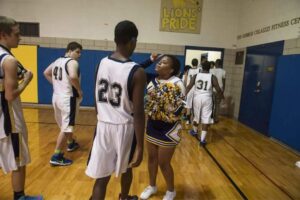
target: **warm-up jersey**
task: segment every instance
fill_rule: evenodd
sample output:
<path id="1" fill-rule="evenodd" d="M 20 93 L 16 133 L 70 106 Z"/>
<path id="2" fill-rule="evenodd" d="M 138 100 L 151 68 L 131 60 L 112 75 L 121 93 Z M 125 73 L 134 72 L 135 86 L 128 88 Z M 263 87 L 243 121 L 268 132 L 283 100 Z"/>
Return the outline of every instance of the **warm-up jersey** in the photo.
<path id="1" fill-rule="evenodd" d="M 212 68 L 214 69 L 210 69 L 210 73 L 212 74 L 217 78 L 218 82 L 219 85 L 222 90 L 223 88 L 223 79 L 227 78 L 226 77 L 226 73 L 224 69 L 220 68 Z M 216 91 L 214 88 L 214 92 Z"/>
<path id="2" fill-rule="evenodd" d="M 194 95 L 199 95 L 212 96 L 212 74 L 206 73 L 198 73 L 195 80 L 195 86 Z"/>
<path id="3" fill-rule="evenodd" d="M 187 85 L 185 86 L 188 86 L 193 76 L 196 75 L 202 71 L 198 68 L 191 68 L 190 70 L 189 68 L 187 79 L 187 84 L 186 82 Z"/>
<path id="4" fill-rule="evenodd" d="M 67 65 L 72 59 L 68 57 L 61 57 L 59 58 L 51 64 L 52 68 L 52 76 L 53 90 L 53 94 L 55 95 L 66 96 L 77 97 L 79 96 L 77 91 L 72 85 L 70 81 L 69 73 L 67 69 Z M 80 72 L 78 67 L 78 75 L 80 81 Z"/>
<path id="5" fill-rule="evenodd" d="M 120 61 L 114 59 L 109 56 L 102 59 L 98 67 L 97 72 L 95 92 L 96 105 L 97 111 L 97 117 L 98 121 L 115 124 L 120 124 L 133 123 L 133 104 L 131 98 L 131 88 L 132 78 L 134 73 L 139 66 L 138 64 L 130 60 L 124 62 Z"/>
<path id="6" fill-rule="evenodd" d="M 7 137 L 8 135 L 12 133 L 17 133 L 24 132 L 27 130 L 23 130 L 25 126 L 25 122 L 23 116 L 21 104 L 20 97 L 18 97 L 9 103 L 5 98 L 4 83 L 4 77 L 3 62 L 6 58 L 6 57 L 10 55 L 4 48 L 0 47 L 0 139 Z"/>

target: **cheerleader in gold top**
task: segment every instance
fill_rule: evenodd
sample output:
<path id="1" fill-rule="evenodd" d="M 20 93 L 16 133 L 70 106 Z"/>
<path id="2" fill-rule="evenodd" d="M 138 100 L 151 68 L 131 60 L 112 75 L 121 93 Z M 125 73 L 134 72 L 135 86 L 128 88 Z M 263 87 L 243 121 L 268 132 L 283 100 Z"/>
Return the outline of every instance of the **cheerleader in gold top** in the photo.
<path id="1" fill-rule="evenodd" d="M 149 155 L 148 165 L 150 184 L 142 193 L 140 196 L 141 199 L 148 199 L 153 194 L 157 193 L 156 183 L 156 179 L 159 165 L 167 185 L 167 191 L 163 199 L 166 200 L 172 200 L 176 195 L 174 187 L 174 173 L 171 164 L 171 160 L 175 150 L 176 145 L 180 142 L 180 137 L 178 133 L 181 128 L 180 121 L 181 115 L 181 111 L 183 108 L 183 102 L 185 91 L 183 83 L 176 75 L 180 73 L 180 61 L 174 56 L 165 54 L 156 66 L 155 70 L 158 76 L 150 82 L 147 87 L 146 106 L 146 112 L 148 116 L 146 135 L 147 147 Z"/>

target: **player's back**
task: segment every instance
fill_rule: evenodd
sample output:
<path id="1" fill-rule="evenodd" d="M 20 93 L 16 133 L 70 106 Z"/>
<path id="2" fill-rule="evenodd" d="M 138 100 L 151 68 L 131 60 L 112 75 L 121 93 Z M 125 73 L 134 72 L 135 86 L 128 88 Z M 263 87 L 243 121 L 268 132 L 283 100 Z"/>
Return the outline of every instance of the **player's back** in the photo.
<path id="1" fill-rule="evenodd" d="M 134 72 L 138 67 L 136 63 L 130 60 L 124 62 L 114 59 L 110 57 L 103 58 L 100 63 L 97 70 L 97 74 L 95 92 L 96 103 L 97 111 L 97 115 L 98 121 L 101 121 L 114 124 L 118 124 L 133 123 L 133 106 L 131 98 L 131 89 L 132 79 Z"/>
<path id="2" fill-rule="evenodd" d="M 196 95 L 200 95 L 211 96 L 212 94 L 212 74 L 208 73 L 198 73 L 195 80 L 195 89 L 194 94 Z"/>
<path id="3" fill-rule="evenodd" d="M 78 97 L 78 94 L 76 90 L 72 85 L 69 77 L 69 73 L 67 68 L 67 64 L 74 59 L 67 57 L 61 57 L 52 63 L 52 77 L 53 89 L 53 93 L 54 95 L 65 96 Z M 78 69 L 78 76 L 80 76 L 79 67 Z"/>

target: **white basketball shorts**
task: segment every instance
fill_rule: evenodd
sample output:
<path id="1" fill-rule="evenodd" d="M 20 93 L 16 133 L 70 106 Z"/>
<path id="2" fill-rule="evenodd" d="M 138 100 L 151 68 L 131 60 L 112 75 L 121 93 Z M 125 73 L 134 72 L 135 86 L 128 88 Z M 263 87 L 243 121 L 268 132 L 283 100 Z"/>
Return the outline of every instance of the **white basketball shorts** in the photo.
<path id="1" fill-rule="evenodd" d="M 98 121 L 96 129 L 96 133 L 91 151 L 86 172 L 87 175 L 95 179 L 109 176 L 113 173 L 115 173 L 116 177 L 123 173 L 127 172 L 128 165 L 133 155 L 135 147 L 134 128 L 133 124 L 112 124 Z"/>
<path id="2" fill-rule="evenodd" d="M 1 167 L 4 173 L 8 173 L 14 170 L 18 170 L 18 167 L 24 166 L 30 163 L 31 160 L 30 157 L 28 145 L 27 132 L 25 131 L 22 133 L 14 133 L 4 138 L 0 139 L 0 169 Z"/>
<path id="3" fill-rule="evenodd" d="M 197 123 L 207 124 L 211 124 L 213 123 L 212 114 L 213 101 L 211 96 L 203 95 L 195 95 L 193 101 L 193 109 L 194 117 L 193 121 Z"/>
<path id="4" fill-rule="evenodd" d="M 54 106 L 54 111 L 55 119 L 62 133 L 63 132 L 73 132 L 73 131 L 75 124 L 75 120 L 79 110 L 80 101 L 77 97 L 63 96 L 53 95 L 52 100 L 53 108 Z"/>

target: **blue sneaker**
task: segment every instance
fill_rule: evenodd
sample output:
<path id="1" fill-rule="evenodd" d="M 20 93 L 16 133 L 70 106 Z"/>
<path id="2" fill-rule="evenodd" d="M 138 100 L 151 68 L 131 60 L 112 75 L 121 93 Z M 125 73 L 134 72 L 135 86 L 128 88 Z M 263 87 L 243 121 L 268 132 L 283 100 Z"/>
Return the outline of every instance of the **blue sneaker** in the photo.
<path id="1" fill-rule="evenodd" d="M 191 136 L 197 136 L 197 134 L 194 130 L 190 130 L 189 133 Z"/>
<path id="2" fill-rule="evenodd" d="M 200 146 L 205 147 L 207 143 L 205 140 L 204 141 L 200 141 L 199 144 Z"/>
<path id="3" fill-rule="evenodd" d="M 61 154 L 55 154 L 51 157 L 50 162 L 51 165 L 56 166 L 67 166 L 72 164 L 74 162 L 71 160 L 63 157 L 63 153 L 59 153 Z"/>
<path id="4" fill-rule="evenodd" d="M 44 199 L 43 196 L 39 195 L 40 196 L 23 196 L 18 199 L 19 200 L 43 200 Z"/>
<path id="5" fill-rule="evenodd" d="M 78 143 L 73 139 L 72 143 L 68 144 L 67 151 L 69 152 L 73 152 L 74 151 L 80 147 Z"/>

